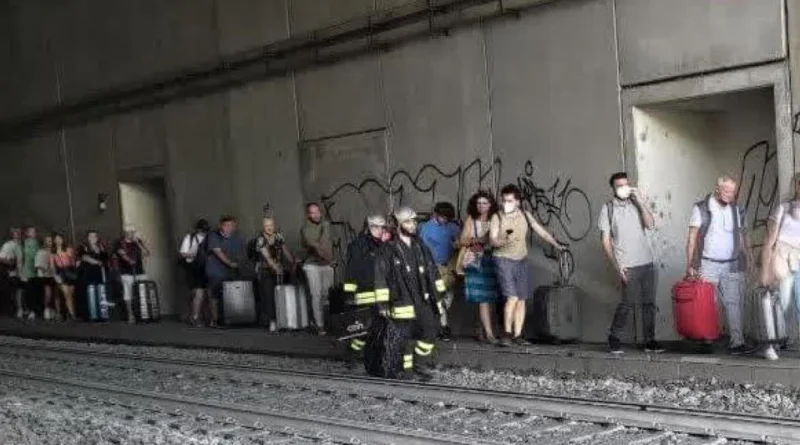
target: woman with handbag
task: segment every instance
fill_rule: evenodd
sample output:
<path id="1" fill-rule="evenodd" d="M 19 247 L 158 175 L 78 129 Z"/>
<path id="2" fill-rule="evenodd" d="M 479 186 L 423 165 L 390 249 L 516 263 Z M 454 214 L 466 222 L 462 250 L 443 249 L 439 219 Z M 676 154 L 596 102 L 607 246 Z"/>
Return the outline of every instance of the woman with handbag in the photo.
<path id="1" fill-rule="evenodd" d="M 493 196 L 485 191 L 479 191 L 469 199 L 467 209 L 468 215 L 463 227 L 459 243 L 460 249 L 457 262 L 457 273 L 464 276 L 465 295 L 467 302 L 478 304 L 479 317 L 482 330 L 481 338 L 491 344 L 498 344 L 498 340 L 493 333 L 492 306 L 498 299 L 497 287 L 489 237 L 490 222 L 491 218 L 497 211 L 497 205 Z"/>
<path id="2" fill-rule="evenodd" d="M 77 273 L 75 252 L 73 248 L 66 243 L 65 237 L 61 234 L 55 233 L 53 237 L 52 255 L 50 256 L 50 260 L 54 274 L 54 278 L 59 290 L 63 296 L 69 319 L 74 321 L 76 317 L 74 297 L 75 289 L 75 285 L 77 281 Z M 56 307 L 60 306 L 58 303 L 58 297 L 56 294 Z"/>

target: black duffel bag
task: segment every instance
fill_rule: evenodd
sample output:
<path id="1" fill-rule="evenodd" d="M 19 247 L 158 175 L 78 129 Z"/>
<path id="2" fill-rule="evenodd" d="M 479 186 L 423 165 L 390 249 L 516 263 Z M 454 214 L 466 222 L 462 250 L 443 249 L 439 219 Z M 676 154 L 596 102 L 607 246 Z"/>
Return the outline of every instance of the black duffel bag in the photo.
<path id="1" fill-rule="evenodd" d="M 403 369 L 403 356 L 405 352 L 408 336 L 407 328 L 386 317 L 379 316 L 371 324 L 366 339 L 366 344 L 364 350 L 364 362 L 366 372 L 372 376 L 384 378 L 397 378 Z"/>

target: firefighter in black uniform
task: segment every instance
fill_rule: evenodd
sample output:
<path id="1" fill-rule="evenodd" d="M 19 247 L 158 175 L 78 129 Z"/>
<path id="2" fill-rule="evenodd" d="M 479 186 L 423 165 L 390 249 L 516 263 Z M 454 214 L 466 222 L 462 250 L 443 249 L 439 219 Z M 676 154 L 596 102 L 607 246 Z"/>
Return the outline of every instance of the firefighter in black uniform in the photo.
<path id="1" fill-rule="evenodd" d="M 382 215 L 372 215 L 366 218 L 364 231 L 348 246 L 343 290 L 347 296 L 347 302 L 356 308 L 375 307 L 380 304 L 388 303 L 388 296 L 376 297 L 375 288 L 375 264 L 378 251 L 385 238 L 386 221 Z M 355 338 L 350 341 L 348 352 L 349 364 L 351 368 L 363 351 L 366 342 L 361 338 Z"/>
<path id="2" fill-rule="evenodd" d="M 446 289 L 429 249 L 416 237 L 417 231 L 416 213 L 410 207 L 402 207 L 394 213 L 397 225 L 397 233 L 394 239 L 383 245 L 376 265 L 375 286 L 376 298 L 388 299 L 389 303 L 384 309 L 383 314 L 405 329 L 408 339 L 402 363 L 405 371 L 413 371 L 421 380 L 430 380 L 432 376 L 427 370 L 432 364 L 432 356 L 440 326 L 439 316 L 442 312 L 441 300 Z"/>

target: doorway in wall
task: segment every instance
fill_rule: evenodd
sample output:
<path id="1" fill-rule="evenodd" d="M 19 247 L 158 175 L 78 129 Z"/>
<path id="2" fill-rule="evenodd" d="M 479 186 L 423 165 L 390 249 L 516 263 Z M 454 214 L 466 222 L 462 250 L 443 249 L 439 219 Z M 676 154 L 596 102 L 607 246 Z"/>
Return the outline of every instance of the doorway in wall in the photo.
<path id="1" fill-rule="evenodd" d="M 670 288 L 685 274 L 686 262 L 685 246 L 692 205 L 711 193 L 719 176 L 728 175 L 740 180 L 738 203 L 747 211 L 747 228 L 751 236 L 751 247 L 758 252 L 766 233 L 766 222 L 772 210 L 781 197 L 778 188 L 778 164 L 774 89 L 770 87 L 759 88 L 634 106 L 632 110 L 635 142 L 635 167 L 638 174 L 638 186 L 645 192 L 657 224 L 652 239 L 655 256 L 659 270 L 657 335 L 663 339 L 674 337 Z"/>
<path id="2" fill-rule="evenodd" d="M 163 176 L 119 183 L 119 190 L 123 225 L 133 225 L 152 253 L 144 261 L 145 271 L 149 278 L 157 283 L 160 296 L 162 314 L 168 316 L 177 314 L 182 308 L 177 307 L 176 297 L 177 273 L 171 241 L 170 224 L 165 183 Z"/>

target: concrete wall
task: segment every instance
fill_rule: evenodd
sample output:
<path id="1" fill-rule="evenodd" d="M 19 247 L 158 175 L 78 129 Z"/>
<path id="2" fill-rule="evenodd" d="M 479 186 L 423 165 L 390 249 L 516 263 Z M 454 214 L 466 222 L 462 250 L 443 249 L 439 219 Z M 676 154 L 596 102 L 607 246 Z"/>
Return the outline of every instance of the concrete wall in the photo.
<path id="1" fill-rule="evenodd" d="M 680 1 L 665 10 L 663 3 L 649 0 L 562 0 L 526 12 L 519 17 L 453 31 L 450 36 L 418 40 L 389 51 L 250 85 L 232 91 L 111 118 L 65 131 L 63 148 L 56 134 L 6 146 L 0 154 L 0 174 L 20 186 L 0 191 L 1 225 L 24 221 L 55 228 L 73 227 L 79 234 L 91 225 L 114 237 L 120 230 L 119 180 L 145 172 L 165 175 L 172 233 L 178 238 L 201 215 L 214 221 L 222 212 L 238 214 L 245 232 L 254 232 L 264 212 L 274 213 L 291 243 L 296 244 L 303 200 L 319 200 L 330 212 L 344 241 L 360 226 L 358 208 L 405 203 L 427 212 L 437 200 L 451 200 L 462 210 L 474 189 L 517 182 L 525 192 L 525 203 L 561 240 L 570 241 L 579 265 L 576 284 L 589 291 L 583 301 L 585 339 L 603 340 L 618 293 L 599 245 L 595 224 L 600 205 L 608 198 L 607 175 L 626 166 L 636 170 L 627 129 L 622 129 L 631 105 L 620 101 L 625 85 L 773 60 L 785 54 L 781 0 Z M 364 13 L 401 4 L 401 0 L 148 0 L 140 2 L 81 0 L 51 4 L 42 0 L 0 0 L 0 23 L 13 25 L 0 31 L 10 43 L 0 48 L 0 63 L 15 67 L 0 74 L 0 116 L 16 116 L 57 102 L 59 97 L 80 97 L 92 89 L 129 82 L 333 24 Z M 551 281 L 555 264 L 536 247 L 532 256 L 536 285 Z M 97 209 L 97 193 L 109 193 L 109 209 L 101 215 Z M 778 133 L 792 127 L 776 114 Z M 336 163 L 316 162 L 333 153 L 342 156 Z M 27 173 L 28 168 L 42 164 L 48 173 Z"/>

